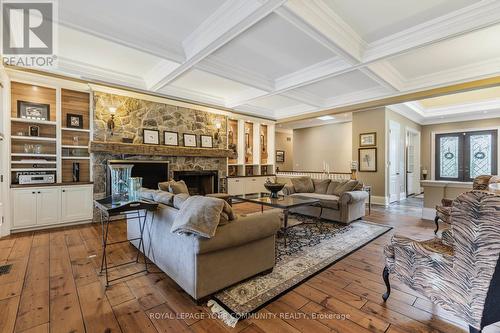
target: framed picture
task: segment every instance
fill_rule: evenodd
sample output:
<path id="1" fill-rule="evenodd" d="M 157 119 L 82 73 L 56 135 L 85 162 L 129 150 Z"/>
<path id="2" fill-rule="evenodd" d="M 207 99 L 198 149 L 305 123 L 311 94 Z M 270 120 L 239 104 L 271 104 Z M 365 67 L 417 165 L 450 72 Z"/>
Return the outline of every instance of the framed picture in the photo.
<path id="1" fill-rule="evenodd" d="M 22 101 L 18 100 L 17 104 L 18 110 L 18 118 L 37 120 L 49 120 L 50 106 L 49 104 L 34 103 L 30 102 Z"/>
<path id="2" fill-rule="evenodd" d="M 360 141 L 359 143 L 360 147 L 372 146 L 376 146 L 376 132 L 372 132 L 370 133 L 364 133 L 360 134 Z"/>
<path id="3" fill-rule="evenodd" d="M 178 132 L 164 131 L 164 145 L 171 146 L 177 146 L 179 145 L 178 136 Z"/>
<path id="4" fill-rule="evenodd" d="M 83 116 L 81 115 L 73 114 L 69 114 L 68 112 L 67 117 L 66 126 L 69 128 L 77 128 L 82 129 L 83 127 Z"/>
<path id="5" fill-rule="evenodd" d="M 184 142 L 184 146 L 187 147 L 197 147 L 196 136 L 195 134 L 188 134 L 184 133 L 183 136 Z"/>
<path id="6" fill-rule="evenodd" d="M 145 129 L 143 129 L 143 143 L 146 144 L 152 144 L 159 145 L 160 143 L 159 130 Z"/>
<path id="7" fill-rule="evenodd" d="M 213 141 L 212 136 L 205 135 L 201 135 L 200 137 L 201 147 L 204 148 L 213 148 Z"/>
<path id="8" fill-rule="evenodd" d="M 35 137 L 39 137 L 40 135 L 40 127 L 35 125 L 31 125 L 30 127 L 29 125 L 29 136 Z"/>
<path id="9" fill-rule="evenodd" d="M 276 162 L 279 163 L 284 163 L 285 161 L 285 151 L 280 150 L 276 150 Z"/>
<path id="10" fill-rule="evenodd" d="M 358 151 L 358 158 L 359 162 L 358 164 L 360 173 L 361 172 L 377 172 L 377 148 L 359 148 Z"/>

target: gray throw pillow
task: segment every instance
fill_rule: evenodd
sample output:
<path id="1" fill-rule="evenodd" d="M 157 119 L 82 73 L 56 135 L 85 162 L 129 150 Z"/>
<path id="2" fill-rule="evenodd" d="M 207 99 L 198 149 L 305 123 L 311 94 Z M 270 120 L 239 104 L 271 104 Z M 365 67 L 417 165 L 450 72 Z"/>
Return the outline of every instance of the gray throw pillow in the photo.
<path id="1" fill-rule="evenodd" d="M 314 189 L 314 193 L 322 194 L 326 194 L 328 187 L 330 183 L 330 179 L 313 179 Z"/>
<path id="2" fill-rule="evenodd" d="M 183 193 L 179 193 L 181 194 L 174 195 L 173 200 L 173 205 L 176 209 L 180 209 L 181 208 L 183 203 L 189 198 L 189 194 Z"/>
<path id="3" fill-rule="evenodd" d="M 170 185 L 176 181 L 172 180 L 168 180 L 170 181 L 162 182 L 158 183 L 158 189 L 163 191 L 170 192 Z"/>
<path id="4" fill-rule="evenodd" d="M 168 192 L 162 191 L 157 191 L 153 196 L 153 200 L 155 201 L 163 204 L 172 206 L 173 204 L 173 200 L 174 194 Z"/>
<path id="5" fill-rule="evenodd" d="M 295 192 L 298 193 L 313 193 L 314 191 L 314 185 L 312 179 L 309 177 L 306 176 L 302 177 L 295 177 L 291 178 L 291 181 L 294 187 Z"/>
<path id="6" fill-rule="evenodd" d="M 355 189 L 359 182 L 356 180 L 349 180 L 344 183 L 340 185 L 335 189 L 334 194 L 338 196 L 341 196 L 343 193 L 351 191 Z"/>
<path id="7" fill-rule="evenodd" d="M 181 180 L 170 184 L 170 192 L 172 192 L 174 194 L 178 194 L 182 193 L 189 194 L 189 192 L 187 186 L 183 180 Z"/>

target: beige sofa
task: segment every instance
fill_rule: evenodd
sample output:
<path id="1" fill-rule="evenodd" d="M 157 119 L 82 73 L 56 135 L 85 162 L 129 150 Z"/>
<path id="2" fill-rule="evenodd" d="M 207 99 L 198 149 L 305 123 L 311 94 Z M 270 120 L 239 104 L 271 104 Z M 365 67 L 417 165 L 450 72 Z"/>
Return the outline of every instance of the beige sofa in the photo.
<path id="1" fill-rule="evenodd" d="M 279 212 L 269 212 L 241 217 L 227 224 L 218 227 L 215 236 L 209 239 L 201 238 L 191 235 L 171 233 L 170 228 L 179 209 L 160 203 L 159 209 L 155 214 L 154 220 L 149 219 L 146 224 L 144 235 L 146 253 L 147 257 L 189 294 L 195 299 L 198 300 L 245 279 L 272 269 L 275 264 L 275 236 L 280 226 Z M 136 220 L 127 219 L 127 231 L 129 240 L 139 236 L 139 225 Z M 132 243 L 138 248 L 138 240 Z"/>
<path id="2" fill-rule="evenodd" d="M 286 195 L 320 199 L 319 205 L 303 206 L 290 210 L 290 212 L 310 216 L 322 218 L 343 223 L 349 223 L 362 217 L 365 215 L 365 203 L 368 197 L 368 193 L 362 190 L 363 184 L 355 180 L 343 181 L 335 181 L 327 179 L 312 179 L 309 177 L 297 177 L 291 179 L 292 184 L 287 184 L 282 191 Z"/>

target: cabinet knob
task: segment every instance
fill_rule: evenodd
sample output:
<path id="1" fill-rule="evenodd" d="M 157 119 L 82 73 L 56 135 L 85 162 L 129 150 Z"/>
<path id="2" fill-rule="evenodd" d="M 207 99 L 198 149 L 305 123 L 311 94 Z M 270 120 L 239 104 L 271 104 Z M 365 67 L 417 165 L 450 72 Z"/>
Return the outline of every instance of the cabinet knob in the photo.
<path id="1" fill-rule="evenodd" d="M 64 188 L 62 191 L 63 192 L 65 192 Z"/>
<path id="2" fill-rule="evenodd" d="M 32 192 L 32 194 L 36 194 L 36 192 Z"/>
<path id="3" fill-rule="evenodd" d="M 36 193 L 40 194 L 42 192 L 39 191 Z"/>

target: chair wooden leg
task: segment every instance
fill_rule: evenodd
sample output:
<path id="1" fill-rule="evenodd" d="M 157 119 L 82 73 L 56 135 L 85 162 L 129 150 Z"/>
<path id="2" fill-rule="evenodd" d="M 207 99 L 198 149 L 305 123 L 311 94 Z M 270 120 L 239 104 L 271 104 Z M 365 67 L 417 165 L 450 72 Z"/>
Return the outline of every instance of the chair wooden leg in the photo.
<path id="1" fill-rule="evenodd" d="M 434 232 L 437 235 L 439 228 L 439 218 L 437 215 L 434 220 L 436 227 L 436 228 Z"/>
<path id="2" fill-rule="evenodd" d="M 472 333 L 481 333 L 482 331 L 483 330 L 476 329 L 476 328 L 469 325 L 469 332 Z"/>
<path id="3" fill-rule="evenodd" d="M 384 293 L 382 297 L 384 301 L 384 302 L 388 299 L 390 295 L 391 289 L 389 278 L 389 271 L 387 267 L 384 267 L 383 274 L 383 279 L 385 283 L 387 289 L 386 293 Z"/>

